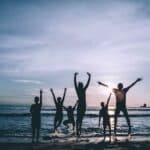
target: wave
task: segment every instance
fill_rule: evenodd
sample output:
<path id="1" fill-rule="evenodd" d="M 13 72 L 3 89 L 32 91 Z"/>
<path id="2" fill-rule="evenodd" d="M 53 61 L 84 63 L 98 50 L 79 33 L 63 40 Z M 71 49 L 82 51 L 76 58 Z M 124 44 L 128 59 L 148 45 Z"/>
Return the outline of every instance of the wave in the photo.
<path id="1" fill-rule="evenodd" d="M 150 111 L 150 108 L 148 107 L 146 108 L 128 108 L 128 111 Z M 56 111 L 56 109 L 54 108 L 43 108 L 42 111 Z M 99 108 L 88 108 L 87 111 L 99 111 Z M 114 108 L 109 108 L 109 111 L 113 111 L 116 109 Z"/>
<path id="2" fill-rule="evenodd" d="M 3 135 L 3 138 L 31 138 L 31 135 Z M 98 134 L 93 134 L 87 135 L 89 134 L 85 135 L 84 134 L 80 136 L 83 138 L 87 138 L 98 137 L 103 137 L 103 134 L 97 133 Z M 139 133 L 135 133 L 137 134 L 131 134 L 132 137 L 137 137 L 135 136 L 144 137 L 150 137 L 150 134 L 149 133 L 145 134 Z M 53 139 L 49 136 L 42 135 L 42 137 L 45 141 L 46 140 Z M 52 138 L 55 139 L 56 138 L 63 139 L 67 137 L 72 137 L 72 135 L 67 135 L 69 136 L 60 137 L 62 136 L 58 137 L 57 136 Z M 122 137 L 127 136 L 129 135 L 125 133 L 123 134 L 116 134 L 117 137 Z M 106 137 L 108 135 L 106 132 Z"/>
<path id="3" fill-rule="evenodd" d="M 0 117 L 29 117 L 32 115 L 29 113 L 2 113 L 1 112 Z M 129 114 L 129 117 L 150 117 L 150 114 Z M 42 113 L 41 116 L 50 117 L 48 116 L 53 116 L 56 114 L 54 113 Z M 95 118 L 93 117 L 97 117 L 100 115 L 96 114 L 85 114 L 86 117 Z M 117 117 L 124 117 L 124 115 L 120 115 Z M 110 115 L 110 117 L 114 117 L 114 115 Z M 64 116 L 67 116 L 65 113 Z M 76 114 L 75 115 L 76 117 Z"/>

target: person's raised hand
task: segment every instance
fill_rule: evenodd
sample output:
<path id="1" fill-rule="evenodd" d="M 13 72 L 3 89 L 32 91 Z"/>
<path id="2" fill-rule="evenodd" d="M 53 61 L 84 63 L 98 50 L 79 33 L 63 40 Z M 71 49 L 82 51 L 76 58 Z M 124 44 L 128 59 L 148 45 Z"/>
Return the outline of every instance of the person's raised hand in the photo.
<path id="1" fill-rule="evenodd" d="M 142 80 L 142 78 L 138 78 L 136 81 L 138 82 Z"/>
<path id="2" fill-rule="evenodd" d="M 98 84 L 103 84 L 99 81 L 97 81 Z"/>
<path id="3" fill-rule="evenodd" d="M 75 76 L 78 75 L 78 72 L 75 72 L 74 74 Z"/>
<path id="4" fill-rule="evenodd" d="M 87 74 L 88 75 L 90 76 L 91 75 L 88 71 Z"/>

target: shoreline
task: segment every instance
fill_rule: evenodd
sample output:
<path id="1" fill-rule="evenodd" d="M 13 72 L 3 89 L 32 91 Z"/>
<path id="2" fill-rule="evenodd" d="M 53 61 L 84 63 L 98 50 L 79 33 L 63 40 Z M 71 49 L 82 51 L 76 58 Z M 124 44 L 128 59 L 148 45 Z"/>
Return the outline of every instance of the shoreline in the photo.
<path id="1" fill-rule="evenodd" d="M 88 139 L 88 141 L 93 141 L 93 139 L 99 140 L 99 141 L 103 139 L 103 135 L 99 134 L 90 135 L 92 134 L 86 135 L 81 135 L 81 137 L 77 137 L 73 134 L 69 134 L 67 135 L 59 133 L 60 134 L 51 133 L 53 134 L 49 134 L 45 136 L 40 137 L 39 141 L 41 142 L 39 143 L 50 143 L 56 141 L 60 142 L 61 144 L 61 142 L 70 141 L 76 141 L 76 139 L 81 140 Z M 9 137 L 0 137 L 0 143 L 31 143 L 32 138 L 28 136 L 29 137 L 11 137 L 7 136 Z M 146 141 L 150 142 L 150 134 L 131 134 L 131 137 L 130 142 L 134 142 L 138 141 L 142 142 Z M 123 140 L 128 139 L 128 134 L 119 134 L 116 136 L 118 140 L 122 141 Z M 106 134 L 106 138 L 108 138 L 108 134 Z M 112 134 L 111 139 L 113 139 L 114 138 Z"/>
<path id="2" fill-rule="evenodd" d="M 150 148 L 150 136 L 146 137 L 132 137 L 130 141 L 127 140 L 127 136 L 120 136 L 122 137 L 117 137 L 118 139 L 119 140 L 115 142 L 113 141 L 110 143 L 108 138 L 106 138 L 106 142 L 103 142 L 103 137 L 83 137 L 79 138 L 75 137 L 58 138 L 49 140 L 39 140 L 42 142 L 36 143 L 31 143 L 31 139 L 28 138 L 28 140 L 23 142 L 21 140 L 16 142 L 17 141 L 12 141 L 2 142 L 1 140 L 0 145 L 1 149 L 8 150 L 35 150 L 59 150 L 97 150 L 101 149 L 110 150 L 110 149 L 117 150 L 128 150 L 126 149 L 137 150 L 149 150 Z"/>
<path id="3" fill-rule="evenodd" d="M 57 150 L 55 149 L 60 150 L 98 150 L 102 149 L 109 150 L 128 150 L 126 149 L 135 150 L 149 150 L 150 148 L 150 141 L 144 141 L 140 142 L 114 142 L 116 143 L 100 142 L 95 144 L 93 143 L 83 143 L 72 142 L 56 143 L 40 143 L 36 144 L 28 143 L 0 143 L 0 145 L 1 149 L 10 150 Z"/>

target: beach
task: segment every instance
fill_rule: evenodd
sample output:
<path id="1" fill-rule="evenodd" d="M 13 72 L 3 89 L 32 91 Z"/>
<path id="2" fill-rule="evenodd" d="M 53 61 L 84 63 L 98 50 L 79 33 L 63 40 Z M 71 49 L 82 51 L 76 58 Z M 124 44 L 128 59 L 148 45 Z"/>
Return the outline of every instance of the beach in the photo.
<path id="1" fill-rule="evenodd" d="M 118 135 L 117 137 L 117 141 L 114 141 L 113 137 L 113 135 L 111 139 L 112 141 L 110 143 L 108 136 L 107 136 L 105 141 L 103 141 L 103 136 L 99 135 L 95 136 L 82 136 L 79 138 L 78 138 L 75 136 L 65 136 L 60 133 L 57 136 L 51 135 L 45 137 L 41 137 L 39 142 L 37 143 L 32 143 L 31 141 L 31 137 L 29 140 L 29 138 L 25 140 L 20 139 L 20 140 L 14 138 L 13 140 L 12 138 L 6 142 L 1 140 L 0 145 L 1 149 L 8 150 L 102 150 L 100 149 L 105 150 L 149 150 L 150 148 L 150 136 L 131 136 L 131 139 L 129 140 L 127 135 Z"/>
<path id="2" fill-rule="evenodd" d="M 81 140 L 71 141 L 67 141 L 67 140 L 63 142 L 53 141 L 53 142 L 33 144 L 34 143 L 0 143 L 0 145 L 1 149 L 6 150 L 101 150 L 99 149 L 106 150 L 128 150 L 126 149 L 133 150 L 149 150 L 150 148 L 150 142 L 149 140 L 145 141 L 119 141 L 114 143 L 114 142 L 111 143 L 107 142 L 103 142 L 95 139 L 93 142 L 88 141 L 87 139 L 83 140 L 79 139 Z"/>

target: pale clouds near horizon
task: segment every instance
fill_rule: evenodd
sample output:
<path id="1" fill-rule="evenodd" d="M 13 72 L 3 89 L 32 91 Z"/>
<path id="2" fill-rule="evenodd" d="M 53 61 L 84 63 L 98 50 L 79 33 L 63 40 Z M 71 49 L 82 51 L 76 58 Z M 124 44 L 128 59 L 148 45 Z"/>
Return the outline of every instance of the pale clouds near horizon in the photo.
<path id="1" fill-rule="evenodd" d="M 0 7 L 1 16 L 0 33 L 0 78 L 2 82 L 0 89 L 1 89 L 1 95 L 5 94 L 7 97 L 7 92 L 2 91 L 8 91 L 9 95 L 16 94 L 14 95 L 28 94 L 36 92 L 42 87 L 46 89 L 53 87 L 59 91 L 59 88 L 68 87 L 70 88 L 70 95 L 74 97 L 75 93 L 73 90 L 73 73 L 76 71 L 81 72 L 80 78 L 86 81 L 86 72 L 88 71 L 92 73 L 91 90 L 88 90 L 89 96 L 94 98 L 96 102 L 92 105 L 99 103 L 98 98 L 106 99 L 108 94 L 105 95 L 101 92 L 102 88 L 98 88 L 96 83 L 97 79 L 115 85 L 120 81 L 125 82 L 125 86 L 129 84 L 138 77 L 142 76 L 145 79 L 129 93 L 129 99 L 135 98 L 137 102 L 129 103 L 139 105 L 149 99 L 150 95 L 148 92 L 150 87 L 149 84 L 150 80 L 149 77 L 150 73 L 149 69 L 150 61 L 149 59 L 150 55 L 149 49 L 150 37 L 150 18 L 150 6 L 148 1 L 123 1 L 119 0 L 113 1 L 62 1 L 44 1 L 30 2 L 20 1 L 9 2 L 2 1 Z M 12 80 L 21 82 L 26 83 L 22 85 L 18 82 L 12 82 Z M 91 104 L 93 103 L 89 100 L 93 98 L 89 98 L 87 103 Z M 35 82 L 41 83 L 43 84 L 35 84 Z M 27 99 L 27 103 L 31 102 Z M 1 97 L 1 101 L 4 102 L 4 101 Z M 98 92 L 97 88 L 101 91 Z"/>

